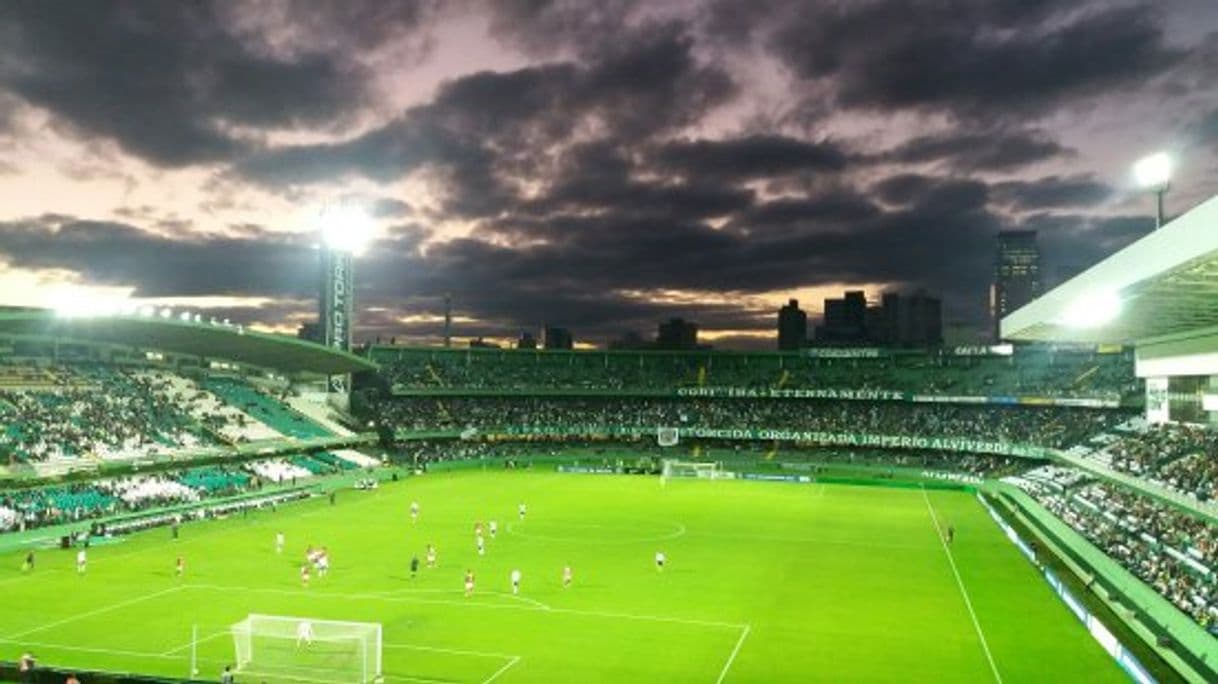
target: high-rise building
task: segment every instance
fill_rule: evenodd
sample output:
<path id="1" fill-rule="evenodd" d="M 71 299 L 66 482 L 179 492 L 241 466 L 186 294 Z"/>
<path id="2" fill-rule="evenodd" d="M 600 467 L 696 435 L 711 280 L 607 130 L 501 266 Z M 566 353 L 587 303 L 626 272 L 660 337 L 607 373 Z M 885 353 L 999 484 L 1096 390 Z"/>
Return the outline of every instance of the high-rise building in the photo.
<path id="1" fill-rule="evenodd" d="M 536 349 L 538 345 L 535 335 L 529 331 L 522 331 L 519 336 L 516 342 L 516 349 Z"/>
<path id="2" fill-rule="evenodd" d="M 568 350 L 573 349 L 573 338 L 569 329 L 561 327 L 545 326 L 543 332 L 543 347 L 547 350 Z"/>
<path id="3" fill-rule="evenodd" d="M 698 347 L 697 339 L 698 327 L 696 323 L 687 321 L 681 318 L 673 318 L 668 321 L 659 324 L 656 346 L 658 349 L 675 350 L 692 350 Z"/>
<path id="4" fill-rule="evenodd" d="M 807 342 L 807 314 L 800 309 L 796 299 L 790 299 L 787 304 L 779 309 L 778 316 L 778 349 L 783 351 L 790 350 L 797 350 L 803 348 Z"/>
<path id="5" fill-rule="evenodd" d="M 993 339 L 998 342 L 1000 336 L 1000 322 L 1002 318 L 1039 297 L 1042 291 L 1041 257 L 1036 238 L 1036 231 L 1028 230 L 1001 231 L 998 236 L 994 268 L 994 275 L 990 296 L 990 307 Z"/>
<path id="6" fill-rule="evenodd" d="M 878 306 L 868 306 L 863 291 L 849 291 L 840 299 L 826 298 L 823 323 L 815 328 L 817 344 L 842 344 L 853 345 L 866 344 L 905 347 L 928 347 L 940 345 L 943 339 L 941 301 L 920 290 L 912 294 L 884 293 Z"/>
<path id="7" fill-rule="evenodd" d="M 889 346 L 908 347 L 928 347 L 940 345 L 943 340 L 943 331 L 940 300 L 929 296 L 923 291 L 918 291 L 910 295 L 902 295 L 895 293 L 885 293 L 882 297 L 882 303 L 876 315 L 876 324 L 868 330 L 872 340 Z"/>
<path id="8" fill-rule="evenodd" d="M 824 299 L 824 315 L 822 324 L 816 327 L 815 336 L 818 343 L 860 344 L 867 342 L 867 302 L 863 291 L 847 291 L 841 299 L 828 298 Z"/>

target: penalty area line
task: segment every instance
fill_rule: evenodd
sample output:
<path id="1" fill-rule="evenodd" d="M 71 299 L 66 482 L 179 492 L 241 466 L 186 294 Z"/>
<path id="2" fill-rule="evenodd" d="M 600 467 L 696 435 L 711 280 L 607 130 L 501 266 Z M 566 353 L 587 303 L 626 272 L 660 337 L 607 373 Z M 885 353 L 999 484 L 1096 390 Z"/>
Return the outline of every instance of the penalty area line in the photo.
<path id="1" fill-rule="evenodd" d="M 923 486 L 922 493 L 942 548 L 946 556 L 965 604 L 995 680 L 999 684 L 1003 682 L 972 604 L 940 526 L 936 515 L 925 488 Z"/>
<path id="2" fill-rule="evenodd" d="M 169 588 L 107 606 L 77 614 L 17 633 L 10 635 L 10 638 L 17 639 L 38 632 L 60 626 L 65 624 L 105 613 L 182 590 L 185 585 L 178 585 Z"/>
<path id="3" fill-rule="evenodd" d="M 487 679 L 483 680 L 482 684 L 489 684 L 494 681 L 505 672 L 517 664 L 521 660 L 521 656 L 514 656 L 507 663 L 490 675 Z"/>
<path id="4" fill-rule="evenodd" d="M 720 673 L 715 684 L 722 684 L 737 656 L 751 630 L 751 625 L 745 624 L 743 628 L 742 632 Z"/>

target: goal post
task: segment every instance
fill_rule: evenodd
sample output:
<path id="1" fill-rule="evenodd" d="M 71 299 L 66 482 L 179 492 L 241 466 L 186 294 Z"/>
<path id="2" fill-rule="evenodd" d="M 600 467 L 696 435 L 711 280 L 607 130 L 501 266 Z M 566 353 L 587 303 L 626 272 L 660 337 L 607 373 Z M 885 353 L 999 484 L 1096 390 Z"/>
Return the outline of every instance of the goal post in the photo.
<path id="1" fill-rule="evenodd" d="M 666 480 L 672 478 L 720 479 L 722 471 L 717 462 L 703 462 L 681 461 L 673 459 L 664 459 L 662 463 L 662 478 Z"/>
<path id="2" fill-rule="evenodd" d="M 382 680 L 382 626 L 378 623 L 338 621 L 303 617 L 252 614 L 231 627 L 235 650 L 237 672 L 270 678 L 301 679 L 320 682 L 377 682 Z"/>

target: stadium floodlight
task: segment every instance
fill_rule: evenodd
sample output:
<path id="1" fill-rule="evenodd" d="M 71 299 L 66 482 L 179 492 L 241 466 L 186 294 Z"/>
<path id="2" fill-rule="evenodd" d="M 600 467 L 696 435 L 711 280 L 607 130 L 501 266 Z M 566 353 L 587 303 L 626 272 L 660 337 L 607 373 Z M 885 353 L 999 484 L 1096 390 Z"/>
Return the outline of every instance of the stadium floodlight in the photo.
<path id="1" fill-rule="evenodd" d="M 1097 291 L 1079 297 L 1068 306 L 1058 322 L 1064 326 L 1083 329 L 1100 327 L 1112 321 L 1121 313 L 1122 303 L 1119 297 L 1115 292 L 1107 291 Z"/>
<path id="2" fill-rule="evenodd" d="M 364 252 L 374 237 L 375 224 L 366 212 L 354 207 L 340 207 L 323 213 L 321 219 L 321 231 L 323 244 L 330 250 L 358 255 Z"/>
<path id="3" fill-rule="evenodd" d="M 1171 157 L 1167 153 L 1159 152 L 1145 157 L 1136 162 L 1133 168 L 1134 177 L 1138 185 L 1144 189 L 1155 193 L 1157 205 L 1156 218 L 1156 229 L 1164 224 L 1164 196 L 1170 186 L 1173 165 Z"/>
<path id="4" fill-rule="evenodd" d="M 173 313 L 171 309 L 167 308 L 164 308 L 160 310 L 159 314 L 161 318 L 166 319 L 172 318 Z"/>

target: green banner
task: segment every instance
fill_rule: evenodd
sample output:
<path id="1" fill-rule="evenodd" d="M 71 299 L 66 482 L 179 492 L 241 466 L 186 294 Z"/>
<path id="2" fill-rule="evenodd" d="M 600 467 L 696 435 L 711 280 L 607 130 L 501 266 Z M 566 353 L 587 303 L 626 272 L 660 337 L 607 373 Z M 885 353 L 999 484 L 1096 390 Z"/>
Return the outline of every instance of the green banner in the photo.
<path id="1" fill-rule="evenodd" d="M 1054 451 L 1041 447 L 958 437 L 945 437 L 828 432 L 762 428 L 678 428 L 680 439 L 694 438 L 751 441 L 787 441 L 821 445 L 968 452 L 1027 458 L 1049 459 Z M 508 437 L 551 436 L 557 437 L 655 436 L 661 428 L 636 426 L 566 425 L 532 425 L 528 426 L 510 426 L 479 431 L 475 437 L 503 438 Z"/>

